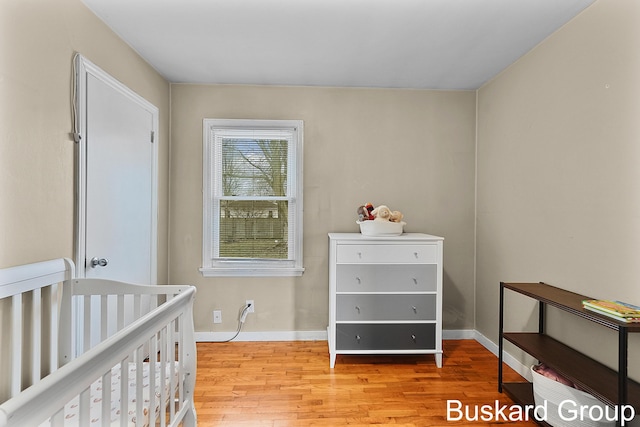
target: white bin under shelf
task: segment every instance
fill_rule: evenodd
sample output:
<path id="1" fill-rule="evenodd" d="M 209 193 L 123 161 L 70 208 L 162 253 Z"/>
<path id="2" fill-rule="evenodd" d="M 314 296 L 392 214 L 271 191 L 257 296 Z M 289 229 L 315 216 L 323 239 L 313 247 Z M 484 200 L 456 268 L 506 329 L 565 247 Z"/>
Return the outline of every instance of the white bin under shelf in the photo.
<path id="1" fill-rule="evenodd" d="M 537 373 L 532 365 L 531 370 L 533 381 L 534 400 L 536 407 L 543 406 L 547 407 L 546 422 L 555 427 L 612 427 L 616 425 L 615 421 L 607 421 L 607 417 L 612 418 L 615 414 L 615 408 L 609 407 L 603 402 L 588 393 L 566 385 Z M 601 419 L 589 419 L 589 410 L 584 411 L 584 418 L 580 418 L 580 409 L 583 405 L 589 408 L 596 407 L 592 411 L 595 417 L 601 415 Z M 577 419 L 575 419 L 574 410 L 577 414 Z M 560 408 L 562 402 L 566 403 Z"/>

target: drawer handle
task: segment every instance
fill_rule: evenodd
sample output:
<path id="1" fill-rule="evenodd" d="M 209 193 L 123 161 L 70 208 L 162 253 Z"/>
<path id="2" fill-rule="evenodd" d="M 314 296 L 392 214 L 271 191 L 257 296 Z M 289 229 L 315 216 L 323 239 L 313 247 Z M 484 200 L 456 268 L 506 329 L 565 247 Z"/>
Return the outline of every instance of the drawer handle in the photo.
<path id="1" fill-rule="evenodd" d="M 414 278 L 412 279 L 415 285 L 419 284 L 418 283 L 417 278 Z"/>
<path id="2" fill-rule="evenodd" d="M 360 344 L 361 337 L 358 335 L 356 335 L 355 338 L 358 344 L 359 342 Z"/>
<path id="3" fill-rule="evenodd" d="M 358 258 L 362 258 L 362 252 L 358 252 L 358 254 L 357 252 Z"/>
<path id="4" fill-rule="evenodd" d="M 413 309 L 414 313 L 417 313 L 417 307 L 416 306 L 412 306 L 412 311 Z"/>
<path id="5" fill-rule="evenodd" d="M 356 277 L 356 280 L 358 284 L 361 284 L 362 282 L 360 277 Z"/>
<path id="6" fill-rule="evenodd" d="M 414 255 L 417 260 L 418 257 L 418 252 L 414 252 Z"/>
<path id="7" fill-rule="evenodd" d="M 411 336 L 411 337 L 414 343 L 416 343 L 416 337 L 413 333 Z"/>
<path id="8" fill-rule="evenodd" d="M 361 311 L 359 306 L 355 306 L 356 311 L 357 309 L 358 314 L 360 314 L 360 310 Z"/>

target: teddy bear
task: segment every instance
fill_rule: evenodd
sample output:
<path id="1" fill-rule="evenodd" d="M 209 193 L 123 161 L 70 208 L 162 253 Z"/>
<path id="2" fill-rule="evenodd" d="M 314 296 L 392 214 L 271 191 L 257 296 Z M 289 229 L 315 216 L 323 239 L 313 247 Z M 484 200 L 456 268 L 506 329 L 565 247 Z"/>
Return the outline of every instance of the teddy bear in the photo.
<path id="1" fill-rule="evenodd" d="M 370 203 L 365 204 L 367 205 L 363 205 L 359 206 L 357 212 L 359 221 L 373 220 L 374 216 L 372 214 L 373 209 L 374 211 L 373 205 Z"/>
<path id="2" fill-rule="evenodd" d="M 370 213 L 375 217 L 375 220 L 384 221 L 389 221 L 392 213 L 390 209 L 385 205 L 381 205 L 377 207 Z"/>
<path id="3" fill-rule="evenodd" d="M 358 216 L 358 221 L 360 221 L 361 222 L 369 219 L 369 214 L 364 205 L 360 205 L 357 210 Z"/>
<path id="4" fill-rule="evenodd" d="M 399 211 L 392 211 L 390 216 L 389 221 L 394 222 L 401 222 L 403 218 L 403 214 Z"/>

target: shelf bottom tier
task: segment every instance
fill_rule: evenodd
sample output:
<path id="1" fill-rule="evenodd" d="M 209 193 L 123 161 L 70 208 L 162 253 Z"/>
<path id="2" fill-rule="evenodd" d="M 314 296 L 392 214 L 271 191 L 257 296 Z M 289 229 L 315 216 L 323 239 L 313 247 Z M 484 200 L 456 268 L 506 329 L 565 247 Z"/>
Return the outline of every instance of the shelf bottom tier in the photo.
<path id="1" fill-rule="evenodd" d="M 526 382 L 520 382 L 516 383 L 502 383 L 503 392 L 509 396 L 515 403 L 523 407 L 529 405 L 534 405 L 533 388 L 532 383 Z M 536 420 L 534 416 L 530 411 L 529 417 L 540 425 L 545 426 L 549 426 L 551 425 L 543 421 Z"/>
<path id="2" fill-rule="evenodd" d="M 583 390 L 611 406 L 618 404 L 618 373 L 597 361 L 546 335 L 535 333 L 519 333 L 504 333 L 503 337 L 538 360 L 542 361 L 550 367 L 561 373 L 567 378 L 578 385 Z M 636 413 L 640 413 L 640 384 L 627 378 L 627 397 L 626 402 L 634 406 Z"/>

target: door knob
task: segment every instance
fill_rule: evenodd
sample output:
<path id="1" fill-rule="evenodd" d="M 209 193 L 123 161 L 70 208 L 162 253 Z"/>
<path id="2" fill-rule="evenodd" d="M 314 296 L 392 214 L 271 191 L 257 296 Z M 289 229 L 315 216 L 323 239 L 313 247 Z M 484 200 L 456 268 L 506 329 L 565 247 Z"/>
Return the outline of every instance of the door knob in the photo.
<path id="1" fill-rule="evenodd" d="M 90 262 L 91 267 L 94 268 L 98 266 L 104 267 L 107 266 L 108 262 L 109 261 L 105 258 L 103 258 L 93 257 Z"/>

